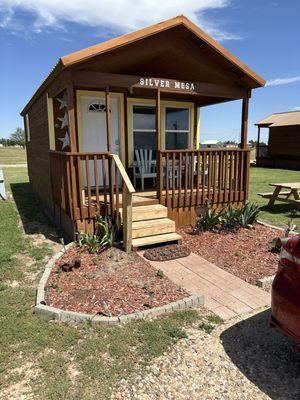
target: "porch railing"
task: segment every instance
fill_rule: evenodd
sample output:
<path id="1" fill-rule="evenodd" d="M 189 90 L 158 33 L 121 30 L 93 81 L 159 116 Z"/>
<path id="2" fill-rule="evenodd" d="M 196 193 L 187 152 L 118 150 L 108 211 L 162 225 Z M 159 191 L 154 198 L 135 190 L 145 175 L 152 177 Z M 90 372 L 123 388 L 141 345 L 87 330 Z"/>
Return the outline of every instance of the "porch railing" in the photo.
<path id="1" fill-rule="evenodd" d="M 246 200 L 248 196 L 250 157 L 250 150 L 238 149 L 227 150 L 223 149 L 206 149 L 204 150 L 163 150 L 159 152 L 159 170 L 160 178 L 159 183 L 160 187 L 158 191 L 160 203 L 172 209 L 176 208 L 198 206 L 204 205 L 208 201 L 212 204 L 222 204 L 230 202 L 242 202 Z"/>
<path id="2" fill-rule="evenodd" d="M 97 215 L 106 216 L 111 216 L 116 219 L 120 218 L 119 210 L 122 208 L 123 231 L 123 239 L 126 250 L 131 250 L 131 232 L 132 218 L 131 214 L 132 202 L 132 194 L 135 190 L 118 156 L 107 152 L 99 153 L 50 151 L 50 166 L 53 203 L 60 207 L 73 221 L 93 218 Z"/>

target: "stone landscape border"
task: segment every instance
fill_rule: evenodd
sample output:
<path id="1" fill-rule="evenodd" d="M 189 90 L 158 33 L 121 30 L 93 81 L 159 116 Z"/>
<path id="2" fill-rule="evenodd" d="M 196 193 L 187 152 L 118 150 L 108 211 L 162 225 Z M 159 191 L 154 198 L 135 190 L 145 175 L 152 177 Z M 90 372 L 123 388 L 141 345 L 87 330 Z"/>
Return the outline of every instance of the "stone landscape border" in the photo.
<path id="1" fill-rule="evenodd" d="M 57 261 L 65 252 L 67 250 L 75 246 L 75 242 L 72 242 L 63 249 L 54 255 L 47 263 L 42 277 L 37 287 L 36 304 L 34 309 L 34 313 L 48 320 L 55 320 L 65 322 L 89 322 L 107 325 L 114 325 L 121 324 L 136 320 L 156 317 L 177 310 L 183 310 L 204 305 L 204 296 L 195 294 L 160 307 L 156 307 L 148 310 L 139 311 L 129 314 L 116 317 L 108 317 L 71 311 L 60 309 L 46 305 L 45 298 L 46 285 L 52 269 Z"/>

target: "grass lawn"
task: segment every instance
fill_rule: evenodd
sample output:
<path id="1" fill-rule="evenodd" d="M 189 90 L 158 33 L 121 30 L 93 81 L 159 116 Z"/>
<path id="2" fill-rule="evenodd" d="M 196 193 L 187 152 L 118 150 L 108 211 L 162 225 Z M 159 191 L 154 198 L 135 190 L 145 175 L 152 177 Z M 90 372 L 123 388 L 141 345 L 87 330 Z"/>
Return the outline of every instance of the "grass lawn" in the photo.
<path id="1" fill-rule="evenodd" d="M 281 227 L 286 227 L 290 217 L 290 212 L 295 208 L 288 203 L 276 202 L 271 210 L 267 209 L 268 199 L 261 198 L 257 193 L 266 192 L 272 192 L 275 188 L 268 185 L 271 183 L 298 182 L 300 181 L 300 171 L 278 169 L 262 168 L 254 167 L 250 169 L 250 193 L 249 200 L 256 202 L 261 206 L 260 220 Z M 300 214 L 294 218 L 294 222 L 297 226 L 298 230 L 300 230 Z"/>
<path id="2" fill-rule="evenodd" d="M 26 150 L 24 149 L 19 148 L 7 147 L 8 148 L 2 147 L 4 148 L 0 148 L 0 165 L 17 164 L 26 164 L 27 160 L 26 159 Z"/>
<path id="3" fill-rule="evenodd" d="M 5 169 L 4 174 L 16 200 L 0 201 L 0 384 L 1 398 L 23 398 L 24 393 L 30 394 L 36 399 L 108 399 L 116 382 L 122 378 L 129 378 L 153 359 L 163 353 L 180 338 L 187 337 L 186 328 L 197 321 L 200 329 L 208 330 L 209 319 L 202 319 L 195 310 L 180 312 L 151 321 L 140 321 L 120 327 L 107 328 L 88 324 L 75 325 L 44 321 L 33 314 L 36 290 L 36 285 L 42 273 L 46 257 L 52 253 L 53 247 L 48 240 L 35 240 L 36 235 L 25 234 L 20 230 L 18 211 L 35 222 L 46 223 L 38 204 L 30 193 L 27 182 L 25 169 L 14 168 L 10 171 Z"/>

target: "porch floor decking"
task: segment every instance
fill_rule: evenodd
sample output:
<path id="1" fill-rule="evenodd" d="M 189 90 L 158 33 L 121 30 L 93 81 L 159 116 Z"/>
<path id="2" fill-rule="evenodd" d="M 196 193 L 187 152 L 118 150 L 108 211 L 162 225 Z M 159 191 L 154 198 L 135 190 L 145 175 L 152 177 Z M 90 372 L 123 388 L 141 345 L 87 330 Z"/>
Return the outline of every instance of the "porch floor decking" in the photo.
<path id="1" fill-rule="evenodd" d="M 237 199 L 240 198 L 240 191 L 235 192 L 237 193 L 221 190 L 216 190 L 214 194 L 212 188 L 210 191 L 210 196 L 208 196 L 208 192 L 206 189 L 204 193 L 200 188 L 197 196 L 197 190 L 186 189 L 186 196 L 183 192 L 180 200 L 180 204 L 178 204 L 178 199 L 179 193 L 178 189 L 174 190 L 174 200 L 172 199 L 173 192 L 170 188 L 166 197 L 166 190 L 162 190 L 162 204 L 169 206 L 173 206 L 173 201 L 174 203 L 174 207 L 182 207 L 192 205 L 190 206 L 196 205 L 196 199 L 202 199 L 202 204 L 206 204 L 205 203 L 206 198 L 210 198 L 213 203 L 223 203 L 225 197 L 225 201 L 235 201 L 235 195 Z M 159 203 L 156 190 L 147 190 L 143 192 L 139 191 L 135 192 L 132 196 L 132 206 L 154 205 Z M 99 193 L 99 204 L 105 204 L 105 197 L 103 193 Z M 122 207 L 122 193 L 120 190 L 119 195 L 119 206 Z M 96 204 L 97 200 L 96 195 L 93 194 L 91 197 L 92 202 Z M 116 194 L 114 194 L 114 204 L 116 204 Z M 246 195 L 243 191 L 241 193 L 243 198 Z M 88 198 L 85 197 L 87 203 Z M 109 196 L 109 193 L 106 194 Z M 192 196 L 192 199 L 189 198 Z"/>
<path id="2" fill-rule="evenodd" d="M 270 294 L 257 287 L 254 286 L 227 272 L 197 255 L 193 253 L 187 257 L 163 262 L 146 260 L 151 263 L 155 269 L 161 269 L 166 275 L 171 280 L 192 294 L 204 294 L 204 306 L 217 315 L 225 320 L 254 310 L 258 308 L 270 306 Z M 143 251 L 138 252 L 142 257 Z"/>

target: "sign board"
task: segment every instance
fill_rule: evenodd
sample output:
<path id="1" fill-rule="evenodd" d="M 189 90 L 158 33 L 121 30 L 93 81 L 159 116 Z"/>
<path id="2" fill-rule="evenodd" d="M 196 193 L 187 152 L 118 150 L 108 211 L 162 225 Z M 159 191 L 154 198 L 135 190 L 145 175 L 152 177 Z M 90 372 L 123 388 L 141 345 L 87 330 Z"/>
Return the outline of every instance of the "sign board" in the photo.
<path id="1" fill-rule="evenodd" d="M 153 88 L 166 89 L 170 89 L 188 92 L 194 92 L 196 88 L 196 84 L 193 82 L 182 81 L 170 79 L 152 78 L 148 78 L 140 77 L 138 86 L 142 87 Z"/>

